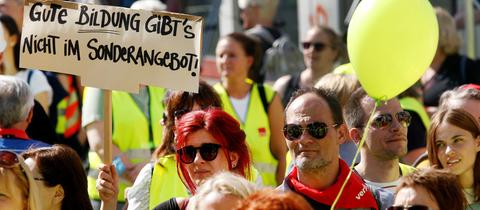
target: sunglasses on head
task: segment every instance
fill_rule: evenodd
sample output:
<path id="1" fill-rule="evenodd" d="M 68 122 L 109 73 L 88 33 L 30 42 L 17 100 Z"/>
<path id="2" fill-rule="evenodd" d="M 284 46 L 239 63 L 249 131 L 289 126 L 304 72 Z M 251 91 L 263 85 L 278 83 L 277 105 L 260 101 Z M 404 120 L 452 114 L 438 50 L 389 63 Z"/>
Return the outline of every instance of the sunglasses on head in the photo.
<path id="1" fill-rule="evenodd" d="M 322 51 L 327 45 L 323 43 L 319 42 L 302 42 L 302 45 L 305 50 L 309 49 L 311 45 L 312 47 L 313 45 L 313 49 L 316 51 Z"/>
<path id="2" fill-rule="evenodd" d="M 427 210 L 431 209 L 427 206 L 423 205 L 411 205 L 407 206 L 392 206 L 386 209 L 389 210 Z"/>
<path id="3" fill-rule="evenodd" d="M 300 125 L 296 124 L 288 124 L 283 127 L 283 133 L 286 139 L 292 141 L 299 139 L 302 135 L 305 130 L 307 130 L 310 136 L 320 140 L 321 139 L 325 137 L 328 131 L 328 125 L 322 122 L 312 122 L 314 123 L 307 124 L 305 128 Z M 334 124 L 333 127 L 339 126 L 338 125 L 338 124 Z"/>
<path id="4" fill-rule="evenodd" d="M 9 151 L 0 151 L 0 166 L 6 168 L 12 168 L 18 165 L 19 165 L 19 160 L 17 154 L 13 152 Z"/>
<path id="5" fill-rule="evenodd" d="M 194 162 L 197 152 L 198 150 L 203 160 L 208 161 L 212 161 L 216 159 L 218 152 L 219 148 L 221 148 L 221 145 L 212 143 L 206 143 L 204 144 L 203 144 L 199 147 L 187 146 L 177 150 L 177 154 L 179 155 L 181 162 L 185 163 L 186 164 L 190 164 Z"/>
<path id="6" fill-rule="evenodd" d="M 375 117 L 372 122 L 372 126 L 376 128 L 385 128 L 389 126 L 393 123 L 393 116 L 389 113 L 385 114 L 381 114 Z M 395 115 L 399 123 L 404 127 L 408 127 L 410 123 L 411 119 L 411 115 L 406 111 L 402 111 L 395 114 Z"/>

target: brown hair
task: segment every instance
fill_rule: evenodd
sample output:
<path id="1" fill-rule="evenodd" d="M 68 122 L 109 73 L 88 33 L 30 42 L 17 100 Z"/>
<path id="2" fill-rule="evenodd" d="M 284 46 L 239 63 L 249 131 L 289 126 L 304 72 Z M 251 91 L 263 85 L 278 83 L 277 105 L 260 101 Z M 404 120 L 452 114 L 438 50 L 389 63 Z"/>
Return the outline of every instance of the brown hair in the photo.
<path id="1" fill-rule="evenodd" d="M 432 168 L 428 168 L 424 169 L 421 169 L 401 178 L 400 184 L 397 186 L 396 190 L 397 194 L 402 188 L 415 187 L 422 187 L 429 192 L 430 196 L 434 198 L 441 210 L 461 209 L 465 209 L 467 205 L 463 192 L 461 188 L 460 184 L 455 175 L 443 170 L 440 170 Z"/>
<path id="2" fill-rule="evenodd" d="M 174 137 L 175 121 L 175 111 L 184 110 L 190 112 L 196 102 L 200 107 L 204 108 L 213 107 L 220 108 L 222 107 L 222 103 L 220 98 L 213 88 L 209 84 L 204 81 L 200 81 L 199 85 L 199 89 L 198 93 L 194 93 L 181 91 L 174 91 L 168 92 L 164 102 L 165 104 L 165 108 L 164 117 L 163 121 L 165 128 L 163 136 L 162 144 L 154 151 L 152 156 L 153 160 L 157 160 L 161 157 L 175 153 L 175 141 Z"/>
<path id="3" fill-rule="evenodd" d="M 306 210 L 311 210 L 313 209 L 307 201 L 301 196 L 292 192 L 282 192 L 276 191 L 272 189 L 265 189 L 257 192 L 251 195 L 244 200 L 240 203 L 236 210 L 295 210 L 299 209 Z"/>
<path id="4" fill-rule="evenodd" d="M 439 35 L 438 48 L 444 51 L 448 55 L 458 53 L 460 47 L 461 41 L 459 34 L 457 33 L 455 21 L 454 19 L 447 11 L 440 7 L 436 7 L 435 10 L 439 28 Z"/>
<path id="5" fill-rule="evenodd" d="M 467 112 L 461 109 L 444 109 L 438 111 L 433 117 L 431 124 L 430 129 L 427 136 L 427 144 L 428 158 L 431 165 L 434 165 L 439 168 L 443 168 L 438 158 L 438 149 L 434 141 L 437 139 L 438 128 L 442 122 L 446 122 L 454 126 L 456 126 L 467 131 L 471 133 L 474 138 L 479 137 L 480 135 L 480 127 L 475 119 Z M 476 196 L 477 202 L 480 197 L 480 153 L 477 153 L 476 156 L 474 168 L 474 191 Z"/>
<path id="6" fill-rule="evenodd" d="M 339 74 L 333 73 L 328 73 L 319 79 L 315 85 L 315 88 L 322 88 L 330 90 L 336 95 L 339 102 L 343 109 L 346 105 L 348 100 L 352 94 L 360 85 L 360 84 L 354 75 Z"/>
<path id="7" fill-rule="evenodd" d="M 51 188 L 60 184 L 64 191 L 64 196 L 61 207 L 62 210 L 76 209 L 79 210 L 93 210 L 88 196 L 86 175 L 80 158 L 74 150 L 66 146 L 60 145 L 55 145 L 50 148 L 31 149 L 22 154 L 25 159 L 30 158 L 36 161 L 36 164 L 44 180 L 44 183 Z"/>

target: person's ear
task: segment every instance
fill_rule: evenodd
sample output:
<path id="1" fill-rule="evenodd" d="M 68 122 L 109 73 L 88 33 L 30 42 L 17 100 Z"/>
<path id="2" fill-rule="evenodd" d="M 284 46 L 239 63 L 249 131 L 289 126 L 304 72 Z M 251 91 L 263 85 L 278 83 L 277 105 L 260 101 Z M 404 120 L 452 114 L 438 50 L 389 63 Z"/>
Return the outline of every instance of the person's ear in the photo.
<path id="1" fill-rule="evenodd" d="M 239 161 L 239 157 L 238 153 L 234 152 L 229 152 L 230 159 L 231 163 L 232 169 L 236 168 L 236 165 L 237 167 Z"/>
<path id="2" fill-rule="evenodd" d="M 12 46 L 15 46 L 18 42 L 18 36 L 16 35 L 11 35 L 8 37 L 9 41 L 8 39 L 10 46 L 14 47 Z"/>
<path id="3" fill-rule="evenodd" d="M 252 67 L 254 63 L 254 59 L 253 56 L 247 56 L 247 62 L 250 67 Z"/>
<path id="4" fill-rule="evenodd" d="M 33 116 L 33 107 L 32 107 L 29 112 L 26 120 L 28 122 L 26 123 L 31 123 Z"/>
<path id="5" fill-rule="evenodd" d="M 360 143 L 361 137 L 362 139 L 362 134 L 361 129 L 357 128 L 351 128 L 349 131 L 349 135 L 350 137 L 356 144 Z"/>
<path id="6" fill-rule="evenodd" d="M 343 144 L 347 139 L 348 141 L 348 129 L 346 125 L 344 124 L 346 123 L 343 123 L 337 128 L 339 137 L 338 140 L 338 144 Z"/>
<path id="7" fill-rule="evenodd" d="M 474 141 L 475 141 L 475 148 L 478 153 L 480 150 L 480 135 L 478 136 L 477 137 Z"/>
<path id="8" fill-rule="evenodd" d="M 56 188 L 55 190 L 55 194 L 53 200 L 53 202 L 57 204 L 61 204 L 64 198 L 65 194 L 63 187 L 59 184 L 58 185 L 54 187 Z"/>

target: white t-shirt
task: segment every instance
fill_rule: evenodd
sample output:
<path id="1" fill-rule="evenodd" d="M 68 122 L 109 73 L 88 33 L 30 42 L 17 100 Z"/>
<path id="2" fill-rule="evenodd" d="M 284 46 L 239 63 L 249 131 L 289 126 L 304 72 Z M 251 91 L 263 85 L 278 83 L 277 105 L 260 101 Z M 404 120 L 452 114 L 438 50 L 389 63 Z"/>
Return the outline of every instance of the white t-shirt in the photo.
<path id="1" fill-rule="evenodd" d="M 154 163 L 147 163 L 142 169 L 139 173 L 133 185 L 126 190 L 126 197 L 128 201 L 128 209 L 141 210 L 149 210 L 150 186 L 150 182 L 151 184 Z"/>
<path id="2" fill-rule="evenodd" d="M 46 77 L 41 71 L 37 70 L 27 69 L 28 70 L 24 70 L 17 72 L 16 77 L 21 79 L 28 83 L 32 92 L 34 96 L 38 94 L 46 91 L 48 95 L 48 104 L 49 106 L 52 102 L 53 96 L 53 91 L 49 83 L 48 82 Z M 28 79 L 29 72 L 33 72 L 32 73 L 31 77 L 29 82 Z"/>
<path id="3" fill-rule="evenodd" d="M 245 122 L 248 109 L 248 107 L 250 99 L 250 92 L 248 92 L 248 94 L 244 97 L 240 99 L 232 98 L 234 97 L 229 97 L 233 107 L 235 111 L 240 119 L 242 123 Z"/>

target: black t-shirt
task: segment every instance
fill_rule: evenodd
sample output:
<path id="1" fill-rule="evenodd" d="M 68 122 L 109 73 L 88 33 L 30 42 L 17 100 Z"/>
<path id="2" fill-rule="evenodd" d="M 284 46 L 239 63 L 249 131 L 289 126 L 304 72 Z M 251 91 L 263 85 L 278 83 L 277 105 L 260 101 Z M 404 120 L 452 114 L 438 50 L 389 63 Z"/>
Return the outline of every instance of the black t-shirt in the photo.
<path id="1" fill-rule="evenodd" d="M 409 152 L 415 149 L 425 147 L 426 145 L 426 128 L 421 119 L 419 115 L 415 112 L 410 110 L 405 110 L 409 112 L 412 118 L 411 117 L 411 122 L 408 128 L 407 139 L 408 137 L 408 142 L 407 146 Z"/>
<path id="2" fill-rule="evenodd" d="M 59 139 L 58 139 L 53 126 L 50 121 L 49 118 L 41 105 L 35 100 L 35 103 L 33 109 L 33 114 L 32 119 L 26 130 L 26 132 L 30 138 L 44 142 L 52 145 L 60 143 Z"/>
<path id="3" fill-rule="evenodd" d="M 155 210 L 181 210 L 185 209 L 188 203 L 188 199 L 184 200 L 182 204 L 183 208 L 181 208 L 178 204 L 176 200 L 176 198 L 172 198 L 168 200 L 162 203 L 161 203 L 154 208 L 152 209 Z"/>
<path id="4" fill-rule="evenodd" d="M 452 89 L 458 86 L 471 83 L 476 84 L 480 84 L 480 62 L 472 60 L 464 56 L 458 54 L 448 55 L 439 70 L 433 78 L 425 84 L 423 88 L 423 101 L 425 106 L 438 106 L 440 96 L 444 92 Z"/>

